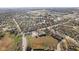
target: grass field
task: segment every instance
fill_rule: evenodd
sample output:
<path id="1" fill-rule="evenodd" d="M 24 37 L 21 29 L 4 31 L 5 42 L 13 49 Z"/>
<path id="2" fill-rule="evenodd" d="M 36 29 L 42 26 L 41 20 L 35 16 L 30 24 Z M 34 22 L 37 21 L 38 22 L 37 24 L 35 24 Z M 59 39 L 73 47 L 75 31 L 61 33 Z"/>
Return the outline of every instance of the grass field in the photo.
<path id="1" fill-rule="evenodd" d="M 22 48 L 20 47 L 21 45 L 21 41 L 20 43 L 21 39 L 21 36 L 16 36 L 13 34 L 8 33 L 10 32 L 6 32 L 4 36 L 4 38 L 3 36 L 0 40 L 0 51 L 14 51 L 18 50 L 18 47 Z"/>
<path id="2" fill-rule="evenodd" d="M 1 37 L 0 44 L 0 51 L 4 51 L 8 50 L 8 51 L 10 50 L 14 50 L 13 45 L 14 47 L 14 45 L 13 41 L 14 43 L 14 39 L 10 37 L 10 34 L 9 33 L 5 33 L 4 37 L 2 39 Z"/>
<path id="3" fill-rule="evenodd" d="M 50 36 L 45 36 L 39 37 L 35 38 L 37 37 L 27 36 L 27 39 L 28 37 L 30 47 L 34 49 L 44 49 L 51 50 L 55 50 L 57 45 L 58 41 Z"/>

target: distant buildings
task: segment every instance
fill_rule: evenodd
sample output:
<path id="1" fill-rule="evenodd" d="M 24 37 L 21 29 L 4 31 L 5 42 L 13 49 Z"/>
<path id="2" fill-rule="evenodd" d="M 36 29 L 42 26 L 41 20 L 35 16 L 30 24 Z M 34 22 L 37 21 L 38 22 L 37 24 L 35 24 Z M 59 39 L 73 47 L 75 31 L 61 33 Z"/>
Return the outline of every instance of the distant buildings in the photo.
<path id="1" fill-rule="evenodd" d="M 45 36 L 46 36 L 46 33 L 43 31 L 32 31 L 32 37 L 37 37 L 40 36 L 38 37 Z"/>

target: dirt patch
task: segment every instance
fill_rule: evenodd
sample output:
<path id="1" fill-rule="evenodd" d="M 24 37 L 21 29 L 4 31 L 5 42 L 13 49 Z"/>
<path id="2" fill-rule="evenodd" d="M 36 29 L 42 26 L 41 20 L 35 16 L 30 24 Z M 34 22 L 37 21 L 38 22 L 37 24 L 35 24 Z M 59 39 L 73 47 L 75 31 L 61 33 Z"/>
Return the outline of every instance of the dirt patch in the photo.
<path id="1" fill-rule="evenodd" d="M 30 44 L 33 49 L 44 49 L 55 50 L 58 43 L 58 41 L 50 36 L 42 36 L 44 37 L 40 37 L 36 38 L 34 37 L 30 39 Z"/>
<path id="2" fill-rule="evenodd" d="M 2 39 L 1 37 L 0 44 L 0 51 L 5 51 L 8 50 L 6 51 L 13 50 L 13 39 L 11 38 L 9 33 L 6 33 L 4 37 Z"/>

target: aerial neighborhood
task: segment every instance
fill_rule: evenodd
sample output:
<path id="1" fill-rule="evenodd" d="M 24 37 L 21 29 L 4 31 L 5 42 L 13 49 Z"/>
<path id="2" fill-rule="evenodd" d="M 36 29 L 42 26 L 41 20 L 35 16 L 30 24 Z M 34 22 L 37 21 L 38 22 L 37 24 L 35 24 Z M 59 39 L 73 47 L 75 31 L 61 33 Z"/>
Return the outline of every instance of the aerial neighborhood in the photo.
<path id="1" fill-rule="evenodd" d="M 0 9 L 0 51 L 79 51 L 79 8 L 13 8 L 11 9 L 7 8 L 4 8 Z"/>

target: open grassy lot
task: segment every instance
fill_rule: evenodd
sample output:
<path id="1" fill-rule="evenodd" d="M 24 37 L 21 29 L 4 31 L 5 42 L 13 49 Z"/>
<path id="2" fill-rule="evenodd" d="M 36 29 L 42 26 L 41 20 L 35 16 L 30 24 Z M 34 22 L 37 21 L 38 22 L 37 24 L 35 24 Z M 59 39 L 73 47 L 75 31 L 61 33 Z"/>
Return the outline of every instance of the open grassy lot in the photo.
<path id="1" fill-rule="evenodd" d="M 7 50 L 14 50 L 13 45 L 14 47 L 14 42 L 13 44 L 14 40 L 14 39 L 10 37 L 10 34 L 9 33 L 5 33 L 4 38 L 3 36 L 0 40 L 0 52 L 2 50 L 6 51 Z"/>
<path id="2" fill-rule="evenodd" d="M 57 45 L 58 41 L 50 36 L 45 36 L 39 37 L 35 38 L 37 37 L 28 36 L 27 37 L 29 41 L 29 46 L 34 49 L 38 49 L 51 50 L 55 50 Z"/>
<path id="3" fill-rule="evenodd" d="M 18 47 L 22 45 L 21 44 L 20 40 L 21 42 L 21 37 L 17 36 L 14 35 L 9 33 L 10 32 L 6 32 L 4 36 L 1 38 L 0 39 L 0 51 L 13 51 L 20 50 L 21 46 L 20 48 Z"/>

